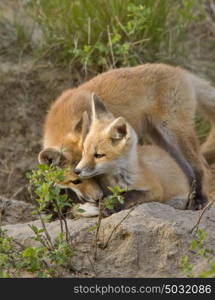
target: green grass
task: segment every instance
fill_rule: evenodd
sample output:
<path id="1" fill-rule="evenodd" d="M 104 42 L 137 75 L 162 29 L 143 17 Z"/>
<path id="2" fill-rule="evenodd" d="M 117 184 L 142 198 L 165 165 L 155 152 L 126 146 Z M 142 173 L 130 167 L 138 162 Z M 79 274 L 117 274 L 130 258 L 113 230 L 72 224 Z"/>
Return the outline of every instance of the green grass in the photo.
<path id="1" fill-rule="evenodd" d="M 195 0 L 132 0 L 92 0 L 54 0 L 50 1 L 44 0 L 28 0 L 27 3 L 28 12 L 40 26 L 43 32 L 43 40 L 39 48 L 42 54 L 51 57 L 55 62 L 67 65 L 69 63 L 71 67 L 86 70 L 101 71 L 111 67 L 134 65 L 144 62 L 163 61 L 175 61 L 176 56 L 185 55 L 183 45 L 189 26 L 199 18 L 202 13 L 202 4 L 204 0 L 199 0 L 197 4 Z"/>

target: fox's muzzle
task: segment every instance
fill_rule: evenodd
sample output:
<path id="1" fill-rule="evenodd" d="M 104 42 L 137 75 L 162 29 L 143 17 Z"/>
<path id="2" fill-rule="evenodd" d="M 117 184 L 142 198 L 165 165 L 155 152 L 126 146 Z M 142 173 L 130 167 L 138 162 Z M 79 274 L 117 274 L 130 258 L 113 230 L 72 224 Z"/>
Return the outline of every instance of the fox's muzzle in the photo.
<path id="1" fill-rule="evenodd" d="M 74 169 L 74 173 L 78 175 L 81 173 L 81 169 Z"/>
<path id="2" fill-rule="evenodd" d="M 92 167 L 88 167 L 84 168 L 81 168 L 83 169 L 77 168 L 74 170 L 75 174 L 77 174 L 79 177 L 84 178 L 89 178 L 94 176 L 97 175 L 96 169 Z"/>

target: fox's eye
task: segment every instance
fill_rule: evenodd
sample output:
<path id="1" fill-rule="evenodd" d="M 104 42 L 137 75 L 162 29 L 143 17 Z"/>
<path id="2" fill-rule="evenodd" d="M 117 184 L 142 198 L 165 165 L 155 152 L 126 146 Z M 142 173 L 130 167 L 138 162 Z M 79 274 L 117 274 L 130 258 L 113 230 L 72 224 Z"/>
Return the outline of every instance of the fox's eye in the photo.
<path id="1" fill-rule="evenodd" d="M 69 183 L 72 183 L 76 185 L 76 184 L 80 184 L 82 181 L 79 179 L 75 179 L 77 180 L 70 180 Z"/>
<path id="2" fill-rule="evenodd" d="M 101 158 L 107 155 L 103 154 L 95 153 L 94 156 L 96 158 Z"/>

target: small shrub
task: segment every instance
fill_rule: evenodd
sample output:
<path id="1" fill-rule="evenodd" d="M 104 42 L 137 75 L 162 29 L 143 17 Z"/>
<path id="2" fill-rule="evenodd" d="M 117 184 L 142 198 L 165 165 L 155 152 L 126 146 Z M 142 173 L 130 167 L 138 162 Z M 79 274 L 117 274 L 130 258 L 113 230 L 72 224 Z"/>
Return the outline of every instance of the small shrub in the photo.
<path id="1" fill-rule="evenodd" d="M 66 219 L 63 214 L 63 207 L 72 205 L 68 201 L 67 195 L 61 195 L 60 190 L 56 183 L 62 181 L 65 173 L 69 169 L 63 169 L 53 166 L 39 165 L 37 170 L 27 174 L 30 182 L 30 191 L 36 193 L 37 208 L 34 213 L 40 216 L 41 226 L 40 228 L 34 225 L 29 225 L 33 233 L 32 240 L 37 241 L 37 246 L 25 247 L 9 237 L 5 231 L 0 228 L 0 277 L 19 277 L 24 274 L 36 277 L 62 277 L 65 273 L 69 274 L 72 269 L 71 262 L 71 258 L 73 254 L 72 241 L 69 232 Z M 51 215 L 42 215 L 43 211 L 48 203 L 52 203 L 53 209 L 59 216 L 61 227 L 60 225 L 61 230 L 55 239 L 52 239 L 46 227 L 46 222 L 50 220 Z"/>
<path id="2" fill-rule="evenodd" d="M 30 185 L 29 186 L 29 191 L 31 192 L 33 191 L 36 195 L 36 201 L 39 206 L 38 207 L 37 212 L 41 213 L 44 210 L 48 203 L 52 203 L 55 212 L 62 213 L 63 207 L 67 205 L 71 207 L 71 203 L 68 202 L 68 196 L 65 194 L 61 195 L 60 191 L 61 191 L 60 187 L 56 183 L 64 180 L 64 174 L 70 170 L 70 168 L 62 168 L 55 166 L 49 166 L 40 164 L 37 170 L 32 171 L 31 173 L 27 173 L 27 177 L 29 180 Z"/>
<path id="3" fill-rule="evenodd" d="M 215 278 L 215 263 L 214 259 L 212 255 L 214 251 L 205 247 L 205 240 L 207 236 L 206 232 L 200 229 L 197 231 L 197 235 L 196 239 L 193 239 L 190 246 L 189 251 L 192 255 L 192 258 L 201 259 L 207 264 L 207 267 L 203 270 L 201 270 L 199 274 L 195 277 L 206 278 Z M 184 275 L 188 277 L 194 277 L 194 274 L 193 273 L 195 265 L 191 263 L 191 261 L 188 255 L 184 255 L 181 259 L 181 269 Z"/>
<path id="4" fill-rule="evenodd" d="M 116 187 L 108 187 L 112 194 L 106 197 L 103 201 L 104 208 L 106 208 L 110 210 L 111 211 L 113 211 L 115 206 L 119 204 L 124 204 L 124 200 L 123 193 L 126 191 L 118 186 L 114 186 Z"/>

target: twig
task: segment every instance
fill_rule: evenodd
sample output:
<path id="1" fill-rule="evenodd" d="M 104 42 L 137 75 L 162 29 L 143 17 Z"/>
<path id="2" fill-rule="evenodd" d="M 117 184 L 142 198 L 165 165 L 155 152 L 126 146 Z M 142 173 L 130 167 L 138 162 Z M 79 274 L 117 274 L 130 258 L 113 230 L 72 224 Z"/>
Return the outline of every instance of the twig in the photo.
<path id="1" fill-rule="evenodd" d="M 89 255 L 88 254 L 87 252 L 87 257 L 90 263 L 90 264 L 95 276 L 97 276 L 97 272 L 96 271 L 93 263 Z"/>
<path id="2" fill-rule="evenodd" d="M 61 230 L 63 234 L 63 228 L 62 223 L 63 221 L 65 228 L 66 240 L 70 246 L 71 244 L 72 246 L 72 238 L 69 231 L 67 221 L 59 207 L 57 203 L 57 202 L 55 203 L 57 208 L 59 217 L 60 218 L 61 226 Z"/>
<path id="3" fill-rule="evenodd" d="M 4 211 L 8 204 L 7 202 L 2 201 L 2 207 L 0 207 L 0 228 L 2 225 L 2 223 Z"/>
<path id="4" fill-rule="evenodd" d="M 6 189 L 6 194 L 11 186 L 10 182 L 13 174 L 14 174 L 15 168 L 13 168 L 8 175 Z"/>
<path id="5" fill-rule="evenodd" d="M 97 254 L 98 244 L 97 246 L 98 240 L 99 230 L 101 225 L 102 215 L 103 211 L 102 210 L 101 198 L 99 201 L 99 214 L 97 226 L 96 232 L 94 246 L 95 244 L 94 260 L 98 259 L 97 258 Z"/>
<path id="6" fill-rule="evenodd" d="M 136 206 L 132 207 L 129 211 L 125 216 L 126 217 L 123 217 L 121 221 L 114 227 L 105 244 L 103 245 L 102 249 L 105 249 L 108 245 L 109 241 L 111 240 L 112 236 L 117 229 L 122 223 L 129 215 L 136 207 L 134 207 Z"/>
<path id="7" fill-rule="evenodd" d="M 14 195 L 10 196 L 10 199 L 13 199 L 24 190 L 27 185 L 25 185 L 21 187 L 15 191 L 16 192 L 12 194 Z"/>
<path id="8" fill-rule="evenodd" d="M 198 230 L 198 227 L 203 216 L 206 210 L 207 210 L 211 207 L 214 202 L 214 199 L 212 199 L 204 208 L 201 213 L 197 222 L 193 228 L 192 228 L 190 232 L 191 232 L 192 234 L 195 229 Z"/>
<path id="9" fill-rule="evenodd" d="M 53 246 L 51 238 L 47 230 L 44 220 L 43 220 L 41 215 L 39 213 L 40 220 L 44 230 L 47 240 L 51 247 L 51 249 L 54 249 L 54 246 Z"/>
<path id="10" fill-rule="evenodd" d="M 91 41 L 91 19 L 89 16 L 88 21 L 88 45 L 90 45 Z"/>
<path id="11" fill-rule="evenodd" d="M 13 237 L 13 242 L 19 246 L 23 251 L 26 247 L 15 239 Z"/>
<path id="12" fill-rule="evenodd" d="M 109 24 L 107 27 L 108 38 L 110 49 L 112 60 L 112 67 L 115 68 L 115 63 L 116 65 L 113 51 L 113 47 L 111 39 L 111 35 L 109 27 Z"/>
<path id="13" fill-rule="evenodd" d="M 119 26 L 125 34 L 127 37 L 127 38 L 131 38 L 130 37 L 124 26 L 123 26 L 118 17 L 119 16 L 115 16 L 115 18 Z"/>

